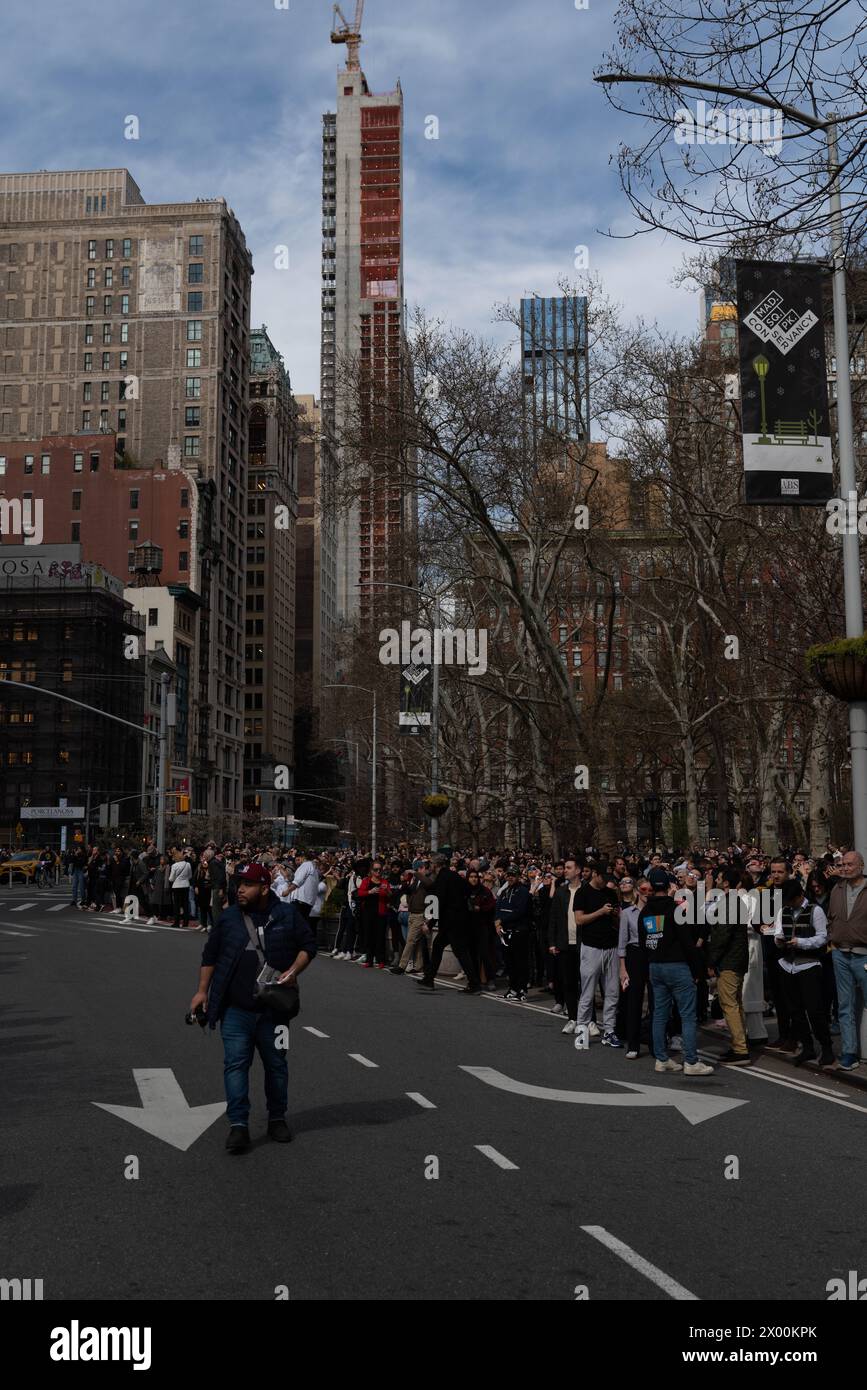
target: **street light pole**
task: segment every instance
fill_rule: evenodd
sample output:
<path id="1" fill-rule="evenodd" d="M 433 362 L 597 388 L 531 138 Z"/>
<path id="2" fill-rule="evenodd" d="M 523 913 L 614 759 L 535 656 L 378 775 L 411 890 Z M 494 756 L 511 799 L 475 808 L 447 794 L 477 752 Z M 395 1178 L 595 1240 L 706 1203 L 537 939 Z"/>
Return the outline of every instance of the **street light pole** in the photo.
<path id="1" fill-rule="evenodd" d="M 162 854 L 165 850 L 165 822 L 167 730 L 169 674 L 163 671 L 160 682 L 160 724 L 158 748 L 157 807 L 156 842 L 157 850 Z"/>
<path id="2" fill-rule="evenodd" d="M 377 696 L 376 691 L 356 684 L 328 684 L 321 687 L 323 689 L 331 689 L 342 690 L 355 689 L 371 695 L 373 700 L 372 727 L 372 761 L 371 784 L 371 853 L 375 858 L 377 845 L 377 809 L 376 805 L 377 797 Z"/>
<path id="3" fill-rule="evenodd" d="M 431 796 L 438 794 L 439 736 L 439 696 L 440 680 L 439 665 L 436 659 L 436 646 L 433 642 L 433 653 L 431 731 Z M 391 587 L 414 593 L 424 599 L 426 595 L 417 587 L 390 581 L 371 581 L 371 587 Z M 430 853 L 435 854 L 438 848 L 438 819 L 432 817 L 430 833 Z M 441 630 L 441 608 L 440 597 L 437 593 L 433 598 L 435 623 L 436 629 Z"/>
<path id="4" fill-rule="evenodd" d="M 829 179 L 830 242 L 833 265 L 833 319 L 836 360 L 838 448 L 841 497 L 848 504 L 850 493 L 856 490 L 846 278 L 845 245 L 841 194 L 836 113 L 828 113 L 824 119 L 791 107 L 762 93 L 702 81 L 647 74 L 608 73 L 593 77 L 598 83 L 648 83 L 675 91 L 681 88 L 711 92 L 755 103 L 781 112 L 787 119 L 810 130 L 825 132 Z M 854 848 L 867 860 L 867 702 L 849 702 L 849 717 Z M 864 634 L 864 622 L 859 537 L 857 530 L 842 537 L 846 637 L 857 638 Z M 848 121 L 867 114 L 864 110 L 844 119 Z"/>

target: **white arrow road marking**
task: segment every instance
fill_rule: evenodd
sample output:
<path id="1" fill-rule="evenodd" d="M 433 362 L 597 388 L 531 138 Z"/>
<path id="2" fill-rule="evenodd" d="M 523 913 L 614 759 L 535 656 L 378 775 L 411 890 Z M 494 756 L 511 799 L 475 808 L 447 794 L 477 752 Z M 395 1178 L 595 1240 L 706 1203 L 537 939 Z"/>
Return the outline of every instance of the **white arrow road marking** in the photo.
<path id="1" fill-rule="evenodd" d="M 490 1159 L 498 1166 L 503 1169 L 518 1171 L 518 1166 L 513 1163 L 491 1146 L 485 1145 L 476 1145 L 475 1148 L 482 1154 Z"/>
<path id="2" fill-rule="evenodd" d="M 584 1092 L 536 1086 L 517 1081 L 492 1068 L 462 1066 L 461 1069 L 494 1087 L 533 1098 L 577 1104 L 622 1107 L 649 1107 L 674 1106 L 693 1125 L 748 1103 L 741 1100 L 724 1099 L 692 1091 L 614 1081 L 609 1082 L 624 1087 L 638 1094 L 628 1095 Z"/>
<path id="3" fill-rule="evenodd" d="M 669 1295 L 673 1299 L 680 1301 L 700 1301 L 698 1297 L 644 1258 L 601 1226 L 582 1226 L 582 1230 L 600 1242 Z"/>
<path id="4" fill-rule="evenodd" d="M 196 1107 L 189 1105 L 171 1069 L 134 1069 L 132 1073 L 142 1101 L 142 1108 L 92 1102 L 96 1106 L 127 1121 L 185 1153 L 226 1109 L 225 1101 Z"/>

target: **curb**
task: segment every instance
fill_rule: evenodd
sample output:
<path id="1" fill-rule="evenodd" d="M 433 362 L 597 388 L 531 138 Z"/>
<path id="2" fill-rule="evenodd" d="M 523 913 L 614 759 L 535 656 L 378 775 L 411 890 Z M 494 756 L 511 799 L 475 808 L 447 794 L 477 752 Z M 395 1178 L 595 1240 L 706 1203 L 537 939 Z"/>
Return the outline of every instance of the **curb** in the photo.
<path id="1" fill-rule="evenodd" d="M 832 1071 L 823 1071 L 816 1062 L 809 1062 L 799 1067 L 795 1065 L 794 1061 L 783 1054 L 770 1053 L 768 1059 L 786 1064 L 798 1074 L 817 1076 L 844 1083 L 858 1090 L 867 1091 L 867 1070 L 862 1062 L 861 1073 L 844 1071 L 839 1069 Z M 706 1036 L 715 1037 L 721 1041 L 728 1041 L 728 1035 L 723 1036 L 721 1030 L 700 1025 L 698 1030 Z M 763 1049 L 758 1055 L 764 1058 L 765 1054 Z"/>

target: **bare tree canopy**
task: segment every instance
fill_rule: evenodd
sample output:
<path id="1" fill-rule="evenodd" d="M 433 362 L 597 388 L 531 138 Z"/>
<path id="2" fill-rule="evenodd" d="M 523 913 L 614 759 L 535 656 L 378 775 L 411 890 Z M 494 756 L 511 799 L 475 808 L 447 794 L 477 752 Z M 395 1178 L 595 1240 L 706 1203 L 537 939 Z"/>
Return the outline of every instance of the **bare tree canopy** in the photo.
<path id="1" fill-rule="evenodd" d="M 867 215 L 867 80 L 864 73 L 867 24 L 864 0 L 672 0 L 621 0 L 615 19 L 618 40 L 597 69 L 597 78 L 645 75 L 655 82 L 605 82 L 607 96 L 615 108 L 642 116 L 645 130 L 641 143 L 620 145 L 617 160 L 623 188 L 644 230 L 660 227 L 692 242 L 735 248 L 746 238 L 753 253 L 798 249 L 798 242 L 809 237 L 812 250 L 828 229 L 829 170 L 825 122 L 832 112 L 837 116 L 841 196 L 850 242 L 863 240 Z M 815 124 L 812 128 L 796 118 L 800 112 Z M 750 93 L 749 104 L 737 94 Z"/>

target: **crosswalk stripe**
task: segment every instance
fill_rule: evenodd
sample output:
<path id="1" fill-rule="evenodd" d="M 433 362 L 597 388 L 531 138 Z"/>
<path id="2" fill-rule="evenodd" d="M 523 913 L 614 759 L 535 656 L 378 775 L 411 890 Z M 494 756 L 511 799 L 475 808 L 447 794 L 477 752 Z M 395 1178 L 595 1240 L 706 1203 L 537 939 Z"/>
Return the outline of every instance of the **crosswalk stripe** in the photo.
<path id="1" fill-rule="evenodd" d="M 36 905 L 34 902 L 27 902 L 15 907 L 8 909 L 13 912 L 21 912 L 29 909 Z"/>
<path id="2" fill-rule="evenodd" d="M 59 912 L 72 906 L 66 902 L 62 902 L 47 908 L 46 910 L 50 912 Z"/>

